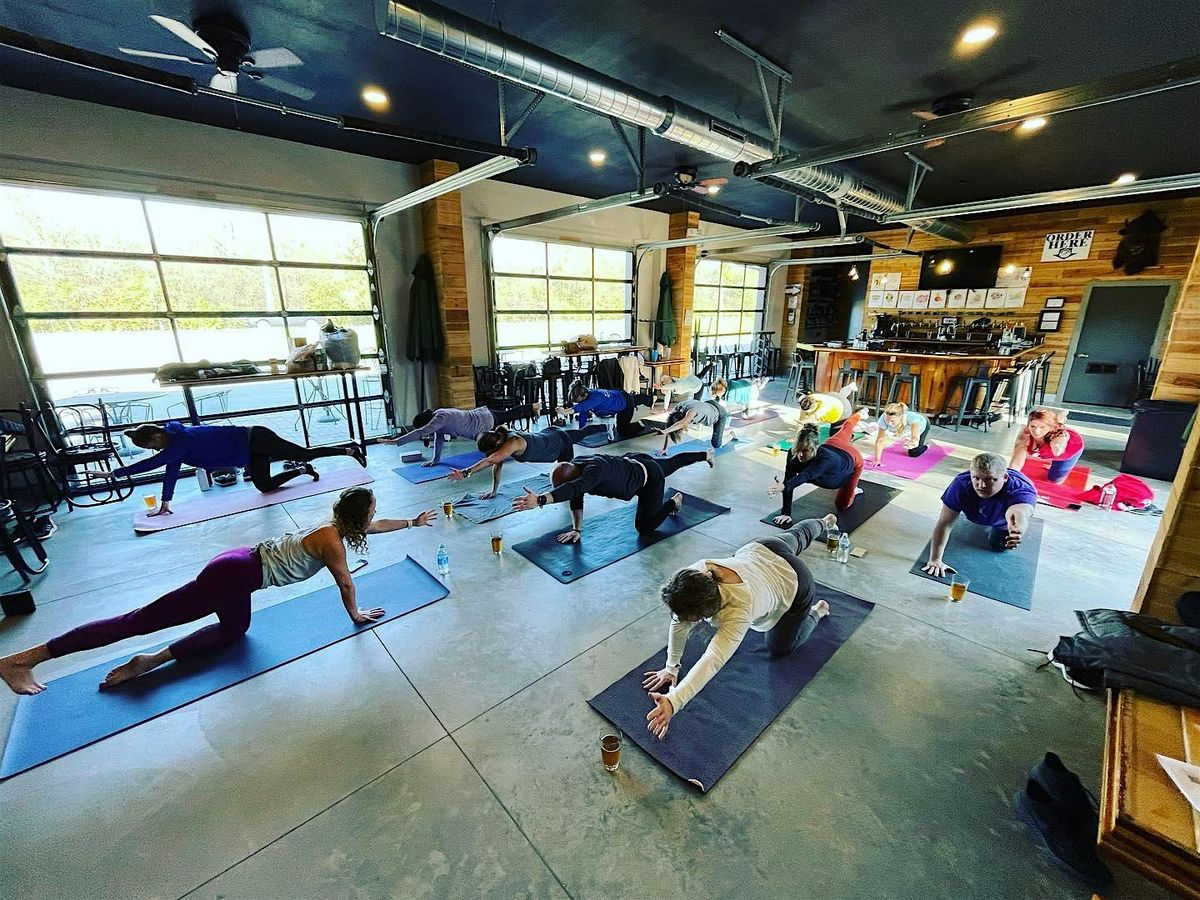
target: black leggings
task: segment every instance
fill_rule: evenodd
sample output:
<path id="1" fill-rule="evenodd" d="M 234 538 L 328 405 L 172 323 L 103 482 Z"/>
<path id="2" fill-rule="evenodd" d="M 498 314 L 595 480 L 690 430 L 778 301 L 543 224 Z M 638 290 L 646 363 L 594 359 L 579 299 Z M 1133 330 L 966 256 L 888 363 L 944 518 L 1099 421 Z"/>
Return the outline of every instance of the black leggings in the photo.
<path id="1" fill-rule="evenodd" d="M 287 460 L 308 463 L 319 458 L 348 455 L 345 447 L 330 447 L 310 448 L 301 446 L 284 439 L 266 427 L 252 425 L 250 429 L 249 444 L 250 457 L 249 470 L 252 483 L 260 492 L 271 492 L 294 478 L 307 473 L 305 469 L 295 469 L 271 476 L 271 462 Z"/>
<path id="2" fill-rule="evenodd" d="M 517 420 L 527 420 L 531 422 L 535 419 L 533 407 L 527 404 L 520 404 L 504 410 L 493 410 L 494 427 L 505 425 Z"/>
<path id="3" fill-rule="evenodd" d="M 665 480 L 680 468 L 707 460 L 707 452 L 696 451 L 679 453 L 665 458 L 657 458 L 645 453 L 627 454 L 627 458 L 637 461 L 645 467 L 647 482 L 637 494 L 638 505 L 635 515 L 635 526 L 640 535 L 652 534 L 677 508 L 673 502 L 664 501 Z"/>
<path id="4" fill-rule="evenodd" d="M 652 407 L 654 400 L 652 395 L 644 393 L 629 394 L 625 410 L 616 415 L 616 431 L 622 437 L 637 437 L 643 432 L 643 425 L 633 425 L 632 418 L 638 406 Z"/>
<path id="5" fill-rule="evenodd" d="M 922 455 L 929 449 L 928 445 L 928 441 L 931 428 L 931 423 L 927 421 L 926 425 L 920 434 L 918 441 L 917 446 L 907 450 L 907 454 L 911 457 L 918 457 Z"/>
<path id="6" fill-rule="evenodd" d="M 774 627 L 764 634 L 764 643 L 770 655 L 774 658 L 785 656 L 801 645 L 810 637 L 818 622 L 811 610 L 815 597 L 815 584 L 812 574 L 798 556 L 824 531 L 824 523 L 818 519 L 808 519 L 797 523 L 780 535 L 757 541 L 786 561 L 796 573 L 798 584 L 797 592 L 791 605 Z"/>

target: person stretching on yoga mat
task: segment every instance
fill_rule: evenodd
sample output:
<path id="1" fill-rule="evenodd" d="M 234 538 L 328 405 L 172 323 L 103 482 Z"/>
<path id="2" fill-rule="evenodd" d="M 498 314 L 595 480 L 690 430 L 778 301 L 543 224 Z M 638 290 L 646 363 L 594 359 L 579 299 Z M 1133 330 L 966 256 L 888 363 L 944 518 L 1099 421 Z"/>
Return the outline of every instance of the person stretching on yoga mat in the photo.
<path id="1" fill-rule="evenodd" d="M 810 483 L 822 488 L 838 491 L 834 499 L 835 509 L 842 511 L 850 507 L 861 490 L 858 485 L 863 467 L 863 457 L 852 445 L 854 431 L 861 417 L 861 411 L 848 418 L 834 434 L 823 443 L 819 442 L 817 425 L 811 423 L 801 424 L 787 457 L 783 482 L 776 476 L 769 490 L 769 494 L 783 493 L 781 514 L 772 519 L 776 525 L 786 527 L 792 525 L 791 508 L 794 491 L 803 484 Z"/>
<path id="2" fill-rule="evenodd" d="M 622 438 L 638 436 L 643 428 L 632 423 L 634 413 L 638 406 L 653 407 L 653 396 L 645 393 L 631 394 L 619 389 L 590 389 L 577 379 L 570 385 L 567 396 L 570 405 L 560 410 L 560 414 L 574 413 L 578 415 L 578 428 L 585 428 L 590 417 L 616 417 L 616 431 Z"/>
<path id="3" fill-rule="evenodd" d="M 483 406 L 468 410 L 453 408 L 425 409 L 413 417 L 413 430 L 401 436 L 380 439 L 380 443 L 400 446 L 416 440 L 424 440 L 432 436 L 434 443 L 434 454 L 432 460 L 424 462 L 422 466 L 429 467 L 439 465 L 446 438 L 460 437 L 474 441 L 483 433 L 501 425 L 506 425 L 518 419 L 533 420 L 540 416 L 540 403 L 529 405 L 518 405 L 502 411 L 493 410 Z"/>
<path id="4" fill-rule="evenodd" d="M 716 399 L 703 401 L 691 399 L 677 403 L 669 415 L 665 426 L 652 429 L 664 437 L 663 446 L 659 456 L 666 456 L 669 443 L 678 444 L 686 435 L 687 430 L 693 423 L 712 428 L 711 444 L 714 449 L 722 445 L 724 433 L 730 414 L 727 408 Z M 713 388 L 723 382 L 718 381 Z"/>
<path id="5" fill-rule="evenodd" d="M 764 645 L 773 660 L 787 656 L 806 642 L 822 619 L 830 613 L 825 600 L 815 600 L 815 580 L 798 555 L 838 521 L 832 513 L 821 519 L 806 519 L 779 535 L 746 543 L 730 558 L 702 560 L 677 572 L 662 589 L 662 599 L 672 612 L 665 668 L 644 673 L 643 685 L 655 707 L 647 714 L 648 730 L 661 740 L 666 737 L 671 719 L 716 675 L 740 645 L 749 629 L 764 633 Z M 700 658 L 680 682 L 679 677 L 681 661 L 691 628 L 704 619 L 716 630 Z"/>
<path id="6" fill-rule="evenodd" d="M 876 434 L 873 461 L 867 461 L 873 465 L 882 465 L 882 455 L 886 442 L 893 438 L 901 439 L 908 455 L 914 458 L 921 456 L 928 450 L 928 440 L 931 427 L 930 420 L 921 413 L 908 409 L 906 404 L 897 402 L 886 405 L 878 421 L 878 430 Z"/>
<path id="7" fill-rule="evenodd" d="M 849 399 L 857 390 L 857 382 L 851 382 L 835 393 L 813 392 L 801 395 L 799 399 L 800 412 L 799 425 L 813 423 L 817 424 L 826 423 L 833 424 L 849 418 L 853 411 Z"/>
<path id="8" fill-rule="evenodd" d="M 956 475 L 942 495 L 942 509 L 932 532 L 929 561 L 921 567 L 926 573 L 939 577 L 956 571 L 943 560 L 943 554 L 951 531 L 960 513 L 972 523 L 990 528 L 989 545 L 992 550 L 1001 551 L 1017 548 L 1027 528 L 1037 500 L 1037 490 L 1025 475 L 1006 466 L 1004 458 L 994 453 L 981 453 L 973 458 L 969 471 Z"/>
<path id="9" fill-rule="evenodd" d="M 274 491 L 299 475 L 310 475 L 315 482 L 321 476 L 310 463 L 317 458 L 349 456 L 365 467 L 367 459 L 360 446 L 303 447 L 286 440 L 264 426 L 231 426 L 185 425 L 172 420 L 164 426 L 144 424 L 123 433 L 138 447 L 160 451 L 151 457 L 114 470 L 113 476 L 130 476 L 165 467 L 161 501 L 156 509 L 145 513 L 150 517 L 171 514 L 170 504 L 182 464 L 187 464 L 200 469 L 248 468 L 253 485 L 263 493 Z M 303 467 L 271 475 L 271 462 L 287 460 L 304 463 Z"/>
<path id="10" fill-rule="evenodd" d="M 486 457 L 465 470 L 453 469 L 449 477 L 450 482 L 458 482 L 488 468 L 493 467 L 493 484 L 491 490 L 480 495 L 481 499 L 490 499 L 496 496 L 500 483 L 502 466 L 507 459 L 514 458 L 520 462 L 566 462 L 574 457 L 574 445 L 588 435 L 606 432 L 606 426 L 601 423 L 581 429 L 566 429 L 559 427 L 550 427 L 538 432 L 511 432 L 504 426 L 498 426 L 480 435 L 477 441 L 477 449 Z"/>
<path id="11" fill-rule="evenodd" d="M 1009 464 L 1010 468 L 1020 471 L 1029 455 L 1051 461 L 1047 473 L 1047 480 L 1054 483 L 1062 483 L 1078 462 L 1085 448 L 1084 439 L 1077 431 L 1065 425 L 1064 418 L 1049 408 L 1036 408 L 1029 414 L 1026 426 L 1017 437 Z"/>
<path id="12" fill-rule="evenodd" d="M 628 501 L 637 498 L 638 502 L 634 525 L 640 535 L 652 534 L 670 515 L 677 515 L 683 504 L 683 494 L 678 493 L 664 502 L 665 480 L 680 468 L 703 461 L 714 467 L 713 451 L 704 452 L 684 452 L 665 459 L 656 459 L 647 453 L 630 453 L 620 457 L 607 455 L 581 456 L 559 464 L 551 472 L 552 491 L 536 494 L 526 487 L 523 495 L 514 499 L 513 508 L 522 511 L 564 501 L 570 501 L 573 528 L 557 536 L 559 543 L 577 543 L 582 538 L 584 495 L 589 494 Z"/>
<path id="13" fill-rule="evenodd" d="M 743 408 L 739 415 L 743 417 L 748 416 L 752 405 L 757 401 L 762 388 L 771 380 L 765 376 L 760 378 L 742 378 L 730 380 L 723 395 L 723 400 L 731 409 L 739 406 Z"/>
<path id="14" fill-rule="evenodd" d="M 437 517 L 434 509 L 421 512 L 414 520 L 375 518 L 376 505 L 373 493 L 363 486 L 345 489 L 333 505 L 331 521 L 299 533 L 291 533 L 248 547 L 228 550 L 209 561 L 194 580 L 129 613 L 85 624 L 32 648 L 0 658 L 0 677 L 18 694 L 37 694 L 46 688 L 34 678 L 34 667 L 43 662 L 216 615 L 219 620 L 155 652 L 140 654 L 111 670 L 99 687 L 109 689 L 171 661 L 193 659 L 241 640 L 250 626 L 252 593 L 267 587 L 288 585 L 304 581 L 327 568 L 338 586 L 346 613 L 355 624 L 368 625 L 384 615 L 384 608 L 361 610 L 346 556 L 346 544 L 358 554 L 367 550 L 367 536 L 432 524 Z"/>

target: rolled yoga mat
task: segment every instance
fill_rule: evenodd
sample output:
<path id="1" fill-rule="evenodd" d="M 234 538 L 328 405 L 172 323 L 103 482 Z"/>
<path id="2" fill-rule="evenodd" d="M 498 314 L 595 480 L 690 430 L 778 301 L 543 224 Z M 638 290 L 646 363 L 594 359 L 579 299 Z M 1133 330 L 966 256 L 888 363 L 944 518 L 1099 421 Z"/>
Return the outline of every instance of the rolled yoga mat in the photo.
<path id="1" fill-rule="evenodd" d="M 428 467 L 421 463 L 414 463 L 391 469 L 394 473 L 399 475 L 411 483 L 422 484 L 448 477 L 453 469 L 465 469 L 483 459 L 484 455 L 477 450 L 442 458 L 438 465 Z M 537 473 L 537 470 L 527 464 L 511 460 L 505 464 L 503 471 L 504 478 L 527 477 Z"/>
<path id="2" fill-rule="evenodd" d="M 868 471 L 872 470 L 911 480 L 916 479 L 930 470 L 951 453 L 951 447 L 933 442 L 929 442 L 927 452 L 917 457 L 910 457 L 901 442 L 896 442 L 885 449 L 881 466 L 869 466 Z"/>
<path id="3" fill-rule="evenodd" d="M 354 578 L 362 608 L 383 605 L 387 614 L 369 626 L 357 626 L 348 618 L 336 585 L 256 611 L 245 639 L 201 659 L 170 663 L 111 690 L 97 689 L 108 671 L 134 654 L 126 653 L 105 663 L 49 681 L 44 692 L 19 698 L 0 769 L 2 780 L 138 725 L 439 600 L 449 593 L 446 587 L 412 558 Z M 167 645 L 163 643 L 136 652 L 153 652 Z"/>
<path id="4" fill-rule="evenodd" d="M 512 506 L 514 500 L 523 494 L 526 487 L 535 493 L 548 492 L 552 486 L 549 475 L 538 475 L 518 481 L 502 483 L 495 497 L 487 500 L 480 498 L 476 493 L 467 493 L 461 499 L 454 501 L 454 512 L 473 523 L 478 524 L 500 518 L 516 511 Z"/>
<path id="5" fill-rule="evenodd" d="M 1015 550 L 995 551 L 988 546 L 988 528 L 965 521 L 960 516 L 950 536 L 942 558 L 962 576 L 971 580 L 967 593 L 978 594 L 1026 610 L 1031 609 L 1044 521 L 1033 517 L 1020 545 Z M 928 560 L 930 547 L 927 542 L 920 558 L 910 569 L 911 573 L 948 586 L 951 579 L 934 577 L 922 571 L 922 565 Z"/>
<path id="6" fill-rule="evenodd" d="M 149 517 L 144 510 L 134 515 L 133 530 L 140 534 L 154 533 L 198 523 L 329 492 L 339 491 L 349 487 L 373 483 L 373 477 L 357 464 L 322 473 L 318 482 L 303 474 L 274 492 L 263 493 L 245 482 L 229 487 L 214 486 L 209 490 L 172 508 L 171 514 Z"/>
<path id="7" fill-rule="evenodd" d="M 866 618 L 875 605 L 818 583 L 815 596 L 830 603 L 830 615 L 819 623 L 808 640 L 787 656 L 772 660 L 765 648 L 763 635 L 752 630 L 714 678 L 671 720 L 667 736 L 661 741 L 647 730 L 646 716 L 653 706 L 641 685 L 644 672 L 661 669 L 665 664 L 665 648 L 640 664 L 618 681 L 587 702 L 658 763 L 702 791 L 708 791 L 792 701 Z M 710 636 L 708 628 L 693 628 L 682 660 L 684 676 L 703 652 Z"/>
<path id="8" fill-rule="evenodd" d="M 864 490 L 847 510 L 837 511 L 834 506 L 834 491 L 817 488 L 796 498 L 791 506 L 793 523 L 803 519 L 821 518 L 831 512 L 837 514 L 839 531 L 851 533 L 877 513 L 900 493 L 901 489 L 883 485 L 860 479 L 859 486 Z M 774 511 L 763 516 L 759 521 L 780 528 L 791 527 L 775 525 L 773 518 L 781 513 L 778 506 Z"/>
<path id="9" fill-rule="evenodd" d="M 589 518 L 585 510 L 583 537 L 577 544 L 560 544 L 556 536 L 569 528 L 567 524 L 541 536 L 513 545 L 513 549 L 561 583 L 568 584 L 696 525 L 730 511 L 728 507 L 720 506 L 685 493 L 683 507 L 678 515 L 670 516 L 652 535 L 642 536 L 635 529 L 634 522 L 637 500 L 630 501 L 623 507 Z M 667 499 L 675 493 L 668 484 L 664 495 Z"/>
<path id="10" fill-rule="evenodd" d="M 1076 464 L 1062 483 L 1053 483 L 1046 478 L 1051 464 L 1045 460 L 1027 458 L 1021 471 L 1031 479 L 1038 493 L 1038 502 L 1057 508 L 1077 510 L 1082 507 L 1083 502 L 1082 496 L 1087 491 L 1090 469 L 1086 466 Z"/>

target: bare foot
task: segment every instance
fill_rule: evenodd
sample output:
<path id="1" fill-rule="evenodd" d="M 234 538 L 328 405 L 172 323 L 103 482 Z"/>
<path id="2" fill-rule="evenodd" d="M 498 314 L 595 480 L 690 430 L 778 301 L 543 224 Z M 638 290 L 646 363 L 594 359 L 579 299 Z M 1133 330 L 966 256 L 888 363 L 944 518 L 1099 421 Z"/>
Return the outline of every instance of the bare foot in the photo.
<path id="1" fill-rule="evenodd" d="M 676 493 L 672 498 L 672 502 L 676 508 L 672 514 L 677 516 L 682 509 L 684 499 L 684 495 L 681 493 Z"/>
<path id="2" fill-rule="evenodd" d="M 33 675 L 33 666 L 16 660 L 11 656 L 0 660 L 0 675 L 14 693 L 26 695 L 33 695 L 45 691 L 45 686 L 37 681 Z"/>
<path id="3" fill-rule="evenodd" d="M 714 458 L 715 460 L 715 451 L 710 448 L 706 454 L 706 461 L 710 468 L 715 468 Z"/>
<path id="4" fill-rule="evenodd" d="M 825 600 L 821 599 L 814 603 L 811 610 L 818 620 L 828 616 L 830 612 L 830 608 L 828 604 Z"/>
<path id="5" fill-rule="evenodd" d="M 110 688 L 147 673 L 162 664 L 157 655 L 139 654 L 127 662 L 111 670 L 101 684 L 100 688 Z"/>

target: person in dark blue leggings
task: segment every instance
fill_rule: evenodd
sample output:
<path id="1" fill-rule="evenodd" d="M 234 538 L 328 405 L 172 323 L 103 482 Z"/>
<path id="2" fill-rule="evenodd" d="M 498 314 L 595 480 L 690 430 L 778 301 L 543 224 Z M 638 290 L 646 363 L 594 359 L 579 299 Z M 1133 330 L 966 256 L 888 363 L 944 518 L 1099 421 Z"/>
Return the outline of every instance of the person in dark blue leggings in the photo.
<path id="1" fill-rule="evenodd" d="M 573 458 L 575 445 L 591 434 L 603 433 L 607 430 L 604 424 L 596 424 L 580 429 L 568 429 L 551 426 L 539 432 L 510 431 L 503 424 L 479 435 L 476 448 L 486 457 L 464 470 L 453 469 L 449 477 L 450 482 L 458 482 L 490 467 L 494 468 L 492 490 L 480 495 L 481 499 L 490 499 L 496 496 L 500 483 L 503 464 L 509 457 L 521 462 L 566 462 Z"/>

